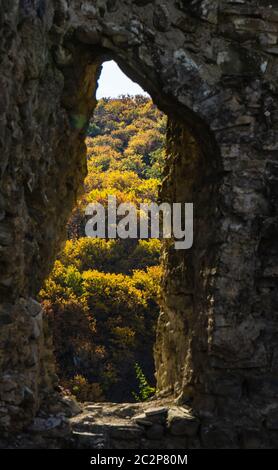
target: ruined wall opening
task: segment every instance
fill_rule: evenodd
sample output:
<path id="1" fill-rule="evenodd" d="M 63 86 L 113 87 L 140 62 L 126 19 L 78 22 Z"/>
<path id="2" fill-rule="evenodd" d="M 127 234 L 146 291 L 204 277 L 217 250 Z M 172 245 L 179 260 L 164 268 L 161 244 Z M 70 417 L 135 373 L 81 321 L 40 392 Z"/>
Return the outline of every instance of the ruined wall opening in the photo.
<path id="1" fill-rule="evenodd" d="M 16 432 L 31 422 L 43 402 L 49 402 L 57 383 L 51 345 L 40 304 L 34 300 L 50 272 L 66 233 L 66 224 L 86 175 L 86 149 L 84 143 L 88 121 L 96 104 L 93 98 L 101 63 L 107 58 L 115 59 L 125 72 L 147 90 L 157 105 L 169 118 L 167 137 L 168 158 L 162 193 L 164 199 L 193 201 L 195 208 L 194 248 L 180 254 L 166 244 L 164 259 L 165 273 L 161 313 L 159 318 L 155 353 L 158 395 L 173 395 L 199 413 L 202 424 L 197 444 L 207 448 L 231 446 L 236 447 L 277 447 L 277 263 L 277 8 L 265 1 L 233 3 L 227 0 L 217 2 L 199 1 L 98 0 L 93 1 L 11 0 L 0 4 L 1 67 L 0 82 L 0 141 L 1 151 L 0 174 L 0 297 L 0 367 L 3 372 L 0 382 L 0 430 Z"/>
<path id="2" fill-rule="evenodd" d="M 160 92 L 158 84 L 149 79 L 145 74 L 142 78 L 135 68 L 127 66 L 123 58 L 104 51 L 99 56 L 99 50 L 94 57 L 91 48 L 81 47 L 82 54 L 79 48 L 71 53 L 79 55 L 78 69 L 65 68 L 66 83 L 64 97 L 64 103 L 69 113 L 72 128 L 84 136 L 86 132 L 88 121 L 97 102 L 91 97 L 95 94 L 97 78 L 99 78 L 101 63 L 111 59 L 116 60 L 124 72 L 148 91 L 157 105 L 168 117 L 167 145 L 163 182 L 159 198 L 165 202 L 187 203 L 194 201 L 194 247 L 187 251 L 176 251 L 171 242 L 164 243 L 163 268 L 165 273 L 161 292 L 161 312 L 156 333 L 155 360 L 158 396 L 174 396 L 191 405 L 202 396 L 202 384 L 198 396 L 199 376 L 207 373 L 206 357 L 207 353 L 209 314 L 213 301 L 209 293 L 212 286 L 217 253 L 217 202 L 219 182 L 222 176 L 217 147 L 209 130 L 198 117 L 187 108 L 179 105 L 166 95 Z M 95 395 L 96 401 L 102 397 L 98 382 L 91 395 Z M 127 400 L 128 395 L 123 392 L 122 396 Z M 113 370 L 109 371 L 113 378 Z M 82 382 L 80 374 L 76 374 Z M 81 385 L 76 383 L 77 388 Z"/>
<path id="3" fill-rule="evenodd" d="M 7 401 L 16 405 L 7 411 L 8 417 L 3 428 L 21 428 L 33 418 L 43 403 L 47 405 L 53 392 L 58 386 L 50 332 L 38 304 L 34 300 L 51 270 L 62 244 L 66 238 L 66 228 L 69 215 L 82 190 L 82 186 L 87 170 L 85 139 L 89 121 L 96 106 L 95 92 L 102 62 L 108 59 L 115 59 L 125 73 L 147 90 L 157 107 L 168 116 L 167 143 L 167 154 L 164 177 L 160 198 L 167 202 L 194 202 L 194 244 L 191 250 L 177 252 L 170 243 L 166 243 L 163 259 L 165 275 L 162 285 L 161 313 L 158 322 L 154 359 L 156 368 L 157 396 L 179 397 L 182 403 L 197 404 L 203 405 L 202 395 L 206 384 L 201 378 L 210 379 L 207 354 L 209 313 L 213 307 L 209 292 L 212 287 L 217 251 L 217 214 L 218 189 L 222 174 L 217 145 L 211 132 L 199 116 L 162 89 L 157 77 L 149 76 L 139 60 L 127 60 L 124 50 L 119 54 L 71 41 L 65 44 L 65 50 L 58 49 L 55 59 L 59 69 L 49 68 L 50 79 L 55 84 L 54 91 L 44 81 L 41 95 L 44 103 L 50 100 L 53 106 L 47 114 L 39 107 L 33 117 L 39 122 L 43 121 L 42 136 L 34 140 L 32 149 L 27 145 L 27 153 L 33 160 L 22 177 L 20 189 L 22 194 L 20 209 L 27 221 L 19 231 L 16 224 L 17 251 L 12 252 L 14 263 L 10 261 L 3 286 L 6 306 L 17 325 L 8 319 L 4 334 L 8 336 L 4 369 L 9 370 L 9 359 L 12 355 L 17 366 L 14 381 L 7 375 L 5 390 L 15 384 L 14 401 L 8 396 Z M 21 113 L 28 115 L 28 108 L 22 106 Z M 57 102 L 62 106 L 57 114 Z M 15 327 L 18 335 L 12 334 Z M 13 201 L 19 197 L 16 192 Z M 17 264 L 21 268 L 15 272 Z M 38 147 L 44 141 L 44 147 Z"/>
<path id="4" fill-rule="evenodd" d="M 67 225 L 67 242 L 55 263 L 53 271 L 41 290 L 39 298 L 44 307 L 46 319 L 51 327 L 57 370 L 61 387 L 77 397 L 78 401 L 90 401 L 131 402 L 150 399 L 155 393 L 154 347 L 159 310 L 158 299 L 161 276 L 160 257 L 162 249 L 162 241 L 151 237 L 150 228 L 148 234 L 141 238 L 139 225 L 140 205 L 158 202 L 166 153 L 166 137 L 167 117 L 155 106 L 147 93 L 124 75 L 113 61 L 103 63 L 104 70 L 98 79 L 97 105 L 87 125 L 86 137 L 88 173 L 83 186 L 83 194 L 78 200 Z M 137 211 L 136 233 L 129 233 L 124 240 L 118 232 L 109 236 L 107 228 L 107 209 L 110 198 L 115 198 L 118 210 L 120 204 L 129 204 Z M 99 204 L 106 212 L 104 234 L 99 226 L 92 239 L 86 230 L 90 217 L 85 215 L 89 204 Z M 77 127 L 83 124 L 82 116 L 78 115 L 71 124 Z M 117 222 L 123 219 L 123 215 L 117 217 Z"/>

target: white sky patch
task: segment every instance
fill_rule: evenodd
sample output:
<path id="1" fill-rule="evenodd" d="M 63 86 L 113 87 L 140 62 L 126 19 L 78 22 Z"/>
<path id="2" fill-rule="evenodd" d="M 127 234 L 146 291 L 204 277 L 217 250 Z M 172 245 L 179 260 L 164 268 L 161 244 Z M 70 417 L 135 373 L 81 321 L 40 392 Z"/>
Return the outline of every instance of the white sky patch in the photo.
<path id="1" fill-rule="evenodd" d="M 102 72 L 98 82 L 97 99 L 100 99 L 104 97 L 110 97 L 114 98 L 120 95 L 133 95 L 142 94 L 146 96 L 149 96 L 139 85 L 131 80 L 125 75 L 114 61 L 108 61 L 103 64 Z"/>

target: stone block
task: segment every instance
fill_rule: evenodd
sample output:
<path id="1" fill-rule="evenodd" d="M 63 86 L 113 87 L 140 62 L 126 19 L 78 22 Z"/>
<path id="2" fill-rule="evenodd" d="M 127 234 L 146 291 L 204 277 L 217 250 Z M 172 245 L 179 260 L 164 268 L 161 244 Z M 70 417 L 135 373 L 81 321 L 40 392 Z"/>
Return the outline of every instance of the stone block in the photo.
<path id="1" fill-rule="evenodd" d="M 195 417 L 189 414 L 189 412 L 182 408 L 170 408 L 168 414 L 168 418 L 167 422 L 169 431 L 172 435 L 179 436 L 183 435 L 191 437 L 196 435 L 198 431 L 199 425 L 199 420 Z"/>
<path id="2" fill-rule="evenodd" d="M 146 434 L 147 438 L 151 440 L 158 440 L 162 438 L 164 433 L 164 428 L 162 425 L 158 424 L 153 424 L 152 426 L 147 429 Z"/>

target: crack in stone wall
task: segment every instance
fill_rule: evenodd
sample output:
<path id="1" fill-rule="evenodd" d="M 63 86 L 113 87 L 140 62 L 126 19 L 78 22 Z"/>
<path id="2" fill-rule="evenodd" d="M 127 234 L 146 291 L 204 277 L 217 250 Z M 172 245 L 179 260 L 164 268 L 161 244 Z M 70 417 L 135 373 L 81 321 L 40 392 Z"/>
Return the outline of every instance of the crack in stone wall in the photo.
<path id="1" fill-rule="evenodd" d="M 158 387 L 160 395 L 173 394 L 182 402 L 189 403 L 204 421 L 208 445 L 220 435 L 235 446 L 245 446 L 249 443 L 277 447 L 278 420 L 277 263 L 277 132 L 278 10 L 264 1 L 231 2 L 227 0 L 212 2 L 101 0 L 94 1 L 64 0 L 1 0 L 0 5 L 0 145 L 1 149 L 0 226 L 1 269 L 0 274 L 0 363 L 2 374 L 0 381 L 0 427 L 7 432 L 18 429 L 31 421 L 43 400 L 55 387 L 56 381 L 49 339 L 43 326 L 42 312 L 33 300 L 50 269 L 58 249 L 65 238 L 65 225 L 86 173 L 85 138 L 86 125 L 96 103 L 94 93 L 101 63 L 106 58 L 114 58 L 127 74 L 138 82 L 151 94 L 154 101 L 169 117 L 168 154 L 162 198 L 195 203 L 195 239 L 193 249 L 185 253 L 179 253 L 166 246 L 164 260 L 166 275 L 157 337 L 156 354 Z"/>

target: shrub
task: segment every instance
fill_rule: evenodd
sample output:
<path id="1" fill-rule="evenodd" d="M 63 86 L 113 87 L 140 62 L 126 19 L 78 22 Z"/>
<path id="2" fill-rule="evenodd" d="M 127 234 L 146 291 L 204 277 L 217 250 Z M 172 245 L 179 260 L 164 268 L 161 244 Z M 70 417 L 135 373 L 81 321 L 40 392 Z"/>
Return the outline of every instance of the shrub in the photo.
<path id="1" fill-rule="evenodd" d="M 87 379 L 81 375 L 77 375 L 69 380 L 64 380 L 61 384 L 64 388 L 69 390 L 79 401 L 83 402 L 87 401 L 94 402 L 100 402 L 104 401 L 103 391 L 101 385 L 98 383 L 89 383 Z"/>
<path id="2" fill-rule="evenodd" d="M 134 367 L 135 367 L 136 379 L 137 377 L 138 383 L 139 392 L 138 394 L 134 392 L 133 393 L 135 400 L 139 402 L 148 400 L 150 398 L 154 395 L 156 390 L 155 388 L 150 386 L 141 368 L 137 362 Z"/>

